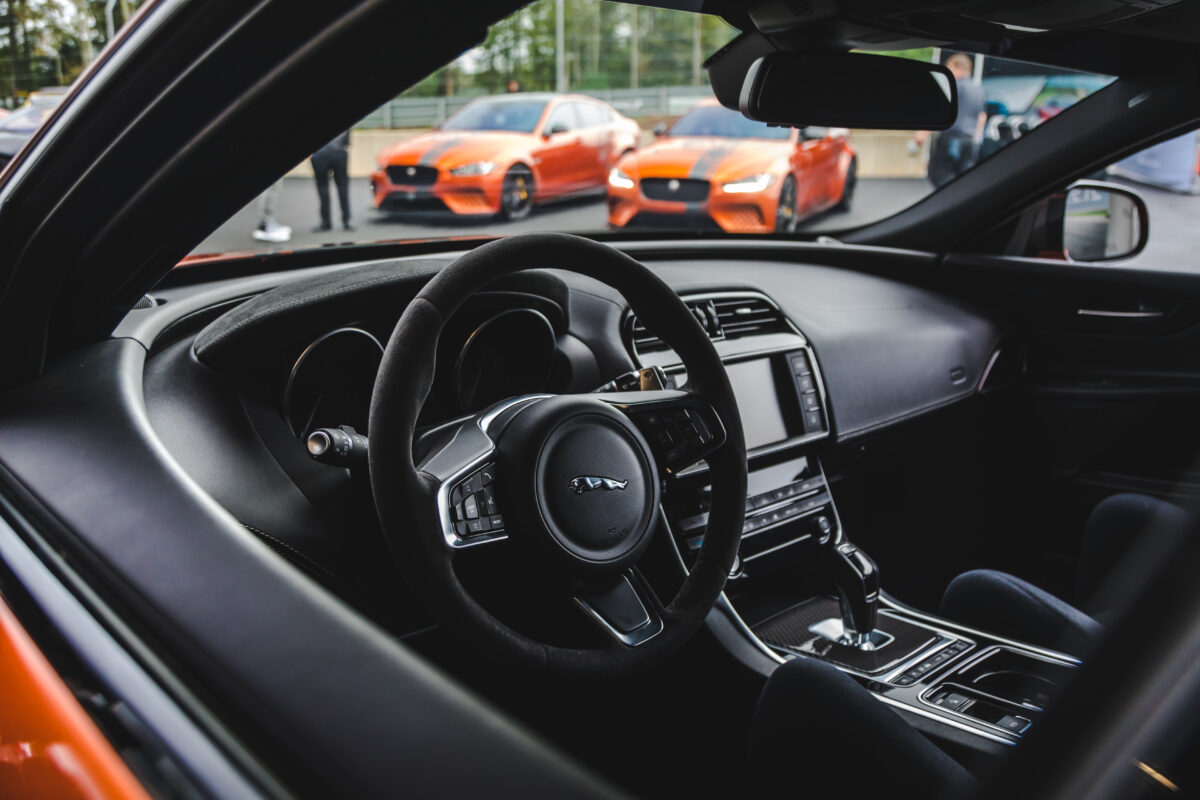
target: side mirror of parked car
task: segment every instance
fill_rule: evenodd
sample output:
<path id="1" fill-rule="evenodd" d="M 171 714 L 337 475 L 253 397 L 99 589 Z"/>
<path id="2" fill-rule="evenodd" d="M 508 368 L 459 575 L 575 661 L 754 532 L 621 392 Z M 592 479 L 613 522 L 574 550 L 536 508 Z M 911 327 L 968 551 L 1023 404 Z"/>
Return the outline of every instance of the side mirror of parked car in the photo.
<path id="1" fill-rule="evenodd" d="M 1130 258 L 1142 252 L 1147 244 L 1149 233 L 1149 216 L 1145 201 L 1138 193 L 1124 186 L 1100 181 L 1082 180 L 1030 207 L 1013 222 L 1001 227 L 1001 235 L 1009 240 L 1006 253 L 1031 257 L 1059 259 L 1079 263 L 1096 263 Z"/>
<path id="2" fill-rule="evenodd" d="M 667 131 L 667 125 L 663 122 L 658 122 L 653 125 L 652 132 L 655 137 L 661 137 L 665 135 Z"/>
<path id="3" fill-rule="evenodd" d="M 554 135 L 562 133 L 568 132 L 569 128 L 564 122 L 553 122 L 543 131 L 543 138 L 547 139 Z"/>

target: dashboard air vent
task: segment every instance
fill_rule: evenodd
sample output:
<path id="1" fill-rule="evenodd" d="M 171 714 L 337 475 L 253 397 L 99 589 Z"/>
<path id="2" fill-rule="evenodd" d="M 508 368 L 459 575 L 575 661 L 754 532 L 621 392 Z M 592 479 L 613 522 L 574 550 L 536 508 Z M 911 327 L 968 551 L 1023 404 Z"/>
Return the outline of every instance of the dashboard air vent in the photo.
<path id="1" fill-rule="evenodd" d="M 685 303 L 712 340 L 718 340 L 765 333 L 788 331 L 787 325 L 778 309 L 764 297 L 756 295 L 719 295 L 711 298 L 684 299 Z M 666 350 L 667 346 L 635 317 L 630 315 L 630 331 L 633 348 L 638 354 Z"/>
<path id="2" fill-rule="evenodd" d="M 734 338 L 742 336 L 786 331 L 787 327 L 778 309 L 763 297 L 744 296 L 740 297 L 717 298 L 713 301 L 720 326 L 726 338 Z"/>

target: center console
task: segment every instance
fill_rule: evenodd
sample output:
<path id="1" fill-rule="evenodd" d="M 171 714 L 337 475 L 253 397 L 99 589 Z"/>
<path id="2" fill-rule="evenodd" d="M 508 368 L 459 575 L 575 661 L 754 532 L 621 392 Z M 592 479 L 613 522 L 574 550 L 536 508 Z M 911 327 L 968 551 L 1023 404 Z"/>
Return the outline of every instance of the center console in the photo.
<path id="1" fill-rule="evenodd" d="M 835 426 L 815 352 L 765 296 L 748 294 L 699 295 L 684 299 L 708 328 L 726 367 L 739 404 L 748 452 L 748 493 L 741 545 L 723 600 L 724 612 L 735 621 L 735 633 L 777 664 L 793 658 L 820 658 L 856 678 L 881 701 L 926 721 L 925 729 L 937 735 L 940 724 L 997 744 L 1014 745 L 1037 721 L 1048 700 L 1080 663 L 1069 656 L 973 630 L 908 608 L 886 596 L 877 566 L 844 532 L 818 454 L 830 442 Z M 683 568 L 690 568 L 703 541 L 710 503 L 704 463 L 673 477 L 663 498 L 667 525 Z M 631 348 L 641 367 L 661 369 L 669 386 L 684 387 L 687 378 L 674 354 L 664 348 L 642 352 L 637 345 L 651 340 L 636 330 Z M 729 322 L 764 312 L 775 312 L 779 326 L 762 325 L 750 336 L 728 337 Z"/>

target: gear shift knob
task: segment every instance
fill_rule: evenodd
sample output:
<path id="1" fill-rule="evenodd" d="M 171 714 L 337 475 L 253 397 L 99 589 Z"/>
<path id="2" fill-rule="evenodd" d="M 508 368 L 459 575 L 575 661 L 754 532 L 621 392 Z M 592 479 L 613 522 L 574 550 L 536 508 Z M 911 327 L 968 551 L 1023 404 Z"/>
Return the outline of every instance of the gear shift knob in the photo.
<path id="1" fill-rule="evenodd" d="M 846 644 L 865 649 L 873 649 L 871 634 L 875 628 L 880 583 L 878 567 L 866 553 L 850 542 L 843 541 L 831 550 L 832 576 L 838 593 Z"/>

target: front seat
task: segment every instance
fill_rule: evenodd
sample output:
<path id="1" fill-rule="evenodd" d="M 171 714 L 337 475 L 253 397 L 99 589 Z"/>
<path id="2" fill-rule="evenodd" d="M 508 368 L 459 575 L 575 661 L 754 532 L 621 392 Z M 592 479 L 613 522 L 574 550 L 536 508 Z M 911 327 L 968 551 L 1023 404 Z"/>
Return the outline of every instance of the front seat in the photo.
<path id="1" fill-rule="evenodd" d="M 975 777 L 852 678 L 825 662 L 798 656 L 774 670 L 760 697 L 751 729 L 750 762 L 752 784 L 765 792 L 786 791 L 788 796 L 823 798 L 893 797 L 908 798 L 966 797 L 978 786 Z"/>
<path id="2" fill-rule="evenodd" d="M 755 782 L 762 788 L 823 797 L 967 797 L 979 784 L 974 776 L 851 677 L 817 659 L 797 657 L 775 669 L 759 698 L 751 732 L 750 765 Z M 1083 610 L 1017 577 L 992 570 L 969 571 L 952 580 L 943 599 L 943 616 L 990 633 L 1069 652 L 1089 650 L 1102 631 L 1102 622 L 1120 606 L 1121 597 L 1132 583 L 1145 576 L 1192 530 L 1193 516 L 1177 506 L 1144 495 L 1124 494 L 1107 498 L 1095 507 L 1086 525 L 1076 595 Z"/>
<path id="3" fill-rule="evenodd" d="M 1074 597 L 1071 603 L 1008 573 L 992 570 L 973 570 L 959 575 L 947 586 L 941 604 L 941 615 L 966 626 L 1019 641 L 1076 654 L 1087 653 L 1102 631 L 1102 625 L 1117 610 L 1128 587 L 1191 529 L 1193 518 L 1188 512 L 1170 503 L 1140 494 L 1118 494 L 1105 499 L 1094 508 L 1086 524 Z"/>

